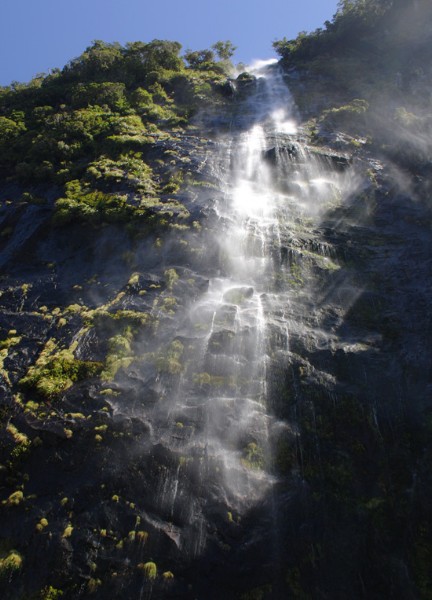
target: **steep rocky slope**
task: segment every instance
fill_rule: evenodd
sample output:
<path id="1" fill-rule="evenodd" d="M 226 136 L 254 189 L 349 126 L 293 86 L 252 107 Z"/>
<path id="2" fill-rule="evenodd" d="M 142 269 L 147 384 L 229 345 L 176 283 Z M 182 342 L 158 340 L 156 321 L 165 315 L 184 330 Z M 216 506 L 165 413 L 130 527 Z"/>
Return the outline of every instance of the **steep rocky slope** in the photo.
<path id="1" fill-rule="evenodd" d="M 45 169 L 34 151 L 10 179 L 10 164 L 3 163 L 1 229 L 0 364 L 2 378 L 0 584 L 4 598 L 277 598 L 429 598 L 431 593 L 430 420 L 432 381 L 430 156 L 428 146 L 413 143 L 418 121 L 402 122 L 395 147 L 370 98 L 350 96 L 348 82 L 292 61 L 284 77 L 299 106 L 297 132 L 267 131 L 260 159 L 274 195 L 280 197 L 276 221 L 262 231 L 252 216 L 244 245 L 254 259 L 265 259 L 265 280 L 228 291 L 209 331 L 203 303 L 215 282 L 231 277 L 235 258 L 226 250 L 236 230 L 224 203 L 243 137 L 260 117 L 251 98 L 262 98 L 262 84 L 251 74 L 226 82 L 221 73 L 209 77 L 218 102 L 200 100 L 188 122 L 168 122 L 145 134 L 128 115 L 114 116 L 73 159 L 57 155 Z M 166 77 L 166 97 L 151 102 L 185 118 L 184 93 L 197 94 L 188 74 Z M 255 320 L 262 314 L 266 324 L 262 352 L 265 376 L 254 392 L 260 369 L 218 372 L 221 355 L 243 366 L 257 360 L 250 348 L 261 340 Z M 238 461 L 230 472 L 203 440 L 207 431 L 219 439 L 244 426 L 233 442 Z M 409 94 L 409 113 L 426 119 L 421 102 L 430 89 L 427 75 Z M 24 142 L 7 123 L 17 153 Z M 76 133 L 54 139 L 71 146 Z M 233 314 L 249 323 L 237 332 Z M 28 176 L 28 167 L 42 174 L 39 182 Z M 137 85 L 126 82 L 128 103 Z M 27 136 L 39 126 L 25 121 Z M 47 129 L 59 121 L 44 116 Z M 210 409 L 198 401 L 211 398 Z"/>

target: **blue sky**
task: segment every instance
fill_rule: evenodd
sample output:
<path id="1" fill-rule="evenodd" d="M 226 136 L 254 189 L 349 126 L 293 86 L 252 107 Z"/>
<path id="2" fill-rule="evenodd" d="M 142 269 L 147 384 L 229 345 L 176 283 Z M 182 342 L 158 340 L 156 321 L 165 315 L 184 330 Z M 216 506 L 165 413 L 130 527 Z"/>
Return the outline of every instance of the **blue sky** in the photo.
<path id="1" fill-rule="evenodd" d="M 257 58 L 265 59 L 274 56 L 271 42 L 282 37 L 293 38 L 302 30 L 310 31 L 320 26 L 336 12 L 338 0 L 119 0 L 11 0 L 1 0 L 0 13 L 0 85 L 7 85 L 12 81 L 27 81 L 38 73 L 47 72 L 51 68 L 60 67 L 79 54 L 97 38 L 108 42 L 147 41 L 154 39 L 166 39 L 179 41 L 185 49 L 206 49 L 218 40 L 230 40 L 238 47 L 234 61 L 247 63 Z"/>

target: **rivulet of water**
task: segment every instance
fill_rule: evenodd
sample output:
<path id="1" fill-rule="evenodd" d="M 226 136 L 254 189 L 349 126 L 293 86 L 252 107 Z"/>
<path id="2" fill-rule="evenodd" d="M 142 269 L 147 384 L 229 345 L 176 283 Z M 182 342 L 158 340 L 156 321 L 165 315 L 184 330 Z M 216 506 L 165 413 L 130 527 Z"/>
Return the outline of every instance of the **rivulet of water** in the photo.
<path id="1" fill-rule="evenodd" d="M 161 443 L 177 456 L 177 462 L 160 470 L 160 482 L 157 489 L 159 508 L 167 521 L 184 524 L 176 532 L 176 544 L 191 556 L 200 555 L 206 546 L 208 523 L 206 510 L 223 511 L 231 518 L 239 518 L 267 496 L 277 480 L 273 452 L 277 435 L 290 425 L 277 420 L 268 401 L 268 368 L 272 353 L 283 352 L 288 359 L 290 344 L 290 300 L 296 278 L 295 264 L 290 258 L 287 240 L 296 238 L 301 220 L 316 218 L 327 204 L 337 200 L 340 188 L 338 178 L 321 160 L 314 158 L 298 140 L 292 99 L 278 67 L 270 62 L 253 65 L 249 71 L 256 77 L 253 90 L 244 101 L 244 114 L 251 124 L 247 128 L 243 117 L 238 127 L 234 118 L 231 133 L 222 137 L 208 158 L 218 183 L 213 206 L 217 216 L 212 236 L 217 239 L 219 251 L 206 291 L 188 307 L 175 330 L 171 343 L 180 343 L 187 358 L 178 385 L 166 401 L 153 430 L 154 443 Z M 166 425 L 166 419 L 174 425 L 170 429 Z"/>

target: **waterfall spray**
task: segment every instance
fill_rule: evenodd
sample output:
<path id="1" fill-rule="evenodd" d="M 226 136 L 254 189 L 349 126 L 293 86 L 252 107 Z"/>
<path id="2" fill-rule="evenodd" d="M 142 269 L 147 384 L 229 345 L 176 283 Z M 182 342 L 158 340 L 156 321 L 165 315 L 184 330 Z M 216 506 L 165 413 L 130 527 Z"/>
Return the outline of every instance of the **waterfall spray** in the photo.
<path id="1" fill-rule="evenodd" d="M 198 208 L 211 209 L 213 216 L 201 238 L 204 250 L 208 242 L 212 257 L 194 261 L 194 276 L 206 282 L 205 289 L 193 299 L 182 297 L 182 309 L 175 312 L 175 319 L 167 318 L 164 307 L 177 300 L 169 296 L 169 284 L 178 290 L 187 275 L 178 277 L 174 268 L 167 271 L 170 278 L 161 309 L 159 303 L 153 305 L 153 318 L 162 317 L 156 350 L 150 353 L 158 374 L 144 361 L 143 372 L 158 400 L 145 414 L 150 422 L 150 455 L 157 466 L 154 472 L 156 493 L 145 519 L 168 538 L 188 561 L 200 561 L 215 548 L 224 547 L 224 530 L 242 538 L 244 546 L 254 548 L 257 539 L 262 552 L 263 531 L 255 537 L 244 525 L 252 514 L 260 514 L 254 527 L 263 528 L 267 558 L 271 561 L 275 587 L 281 572 L 279 526 L 281 508 L 277 488 L 286 475 L 280 472 L 281 448 L 298 455 L 291 477 L 301 476 L 302 448 L 295 422 L 288 419 L 278 394 L 284 384 L 278 381 L 275 365 L 281 364 L 285 370 L 291 361 L 291 334 L 302 335 L 304 326 L 298 319 L 298 303 L 308 302 L 304 260 L 311 256 L 323 262 L 330 260 L 328 248 L 310 245 L 304 233 L 314 221 L 318 226 L 321 214 L 340 198 L 344 176 L 332 169 L 325 159 L 303 145 L 295 121 L 295 107 L 278 66 L 269 61 L 253 65 L 250 70 L 253 86 L 234 108 L 231 131 L 220 136 L 207 152 L 206 167 L 215 181 L 211 200 L 198 197 Z"/>

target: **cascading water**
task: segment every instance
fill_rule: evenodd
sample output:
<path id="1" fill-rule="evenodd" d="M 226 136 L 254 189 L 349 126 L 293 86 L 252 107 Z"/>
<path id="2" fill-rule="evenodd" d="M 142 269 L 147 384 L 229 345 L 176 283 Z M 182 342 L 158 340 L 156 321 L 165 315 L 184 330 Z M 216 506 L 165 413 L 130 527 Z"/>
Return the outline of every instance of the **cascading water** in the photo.
<path id="1" fill-rule="evenodd" d="M 215 530 L 223 519 L 238 523 L 255 507 L 265 504 L 267 528 L 277 531 L 277 510 L 271 499 L 271 490 L 277 481 L 274 451 L 282 432 L 295 438 L 295 427 L 281 420 L 274 412 L 269 396 L 269 363 L 279 352 L 288 365 L 291 303 L 300 276 L 298 263 L 292 255 L 302 220 L 319 218 L 323 206 L 336 201 L 340 188 L 340 177 L 319 157 L 314 158 L 300 145 L 293 118 L 293 102 L 276 65 L 263 63 L 250 70 L 255 77 L 254 90 L 241 105 L 240 114 L 234 117 L 231 133 L 218 141 L 218 149 L 207 158 L 219 187 L 214 199 L 215 231 L 208 234 L 217 238 L 218 256 L 212 267 L 207 289 L 197 300 L 186 305 L 186 313 L 162 333 L 168 372 L 182 372 L 176 384 L 170 387 L 170 377 L 157 380 L 159 399 L 152 420 L 152 448 L 169 448 L 169 455 L 158 459 L 157 490 L 153 508 L 158 517 L 147 516 L 153 526 L 163 531 L 190 560 L 205 552 L 209 536 L 218 539 Z M 277 537 L 273 535 L 270 542 L 277 545 Z"/>

